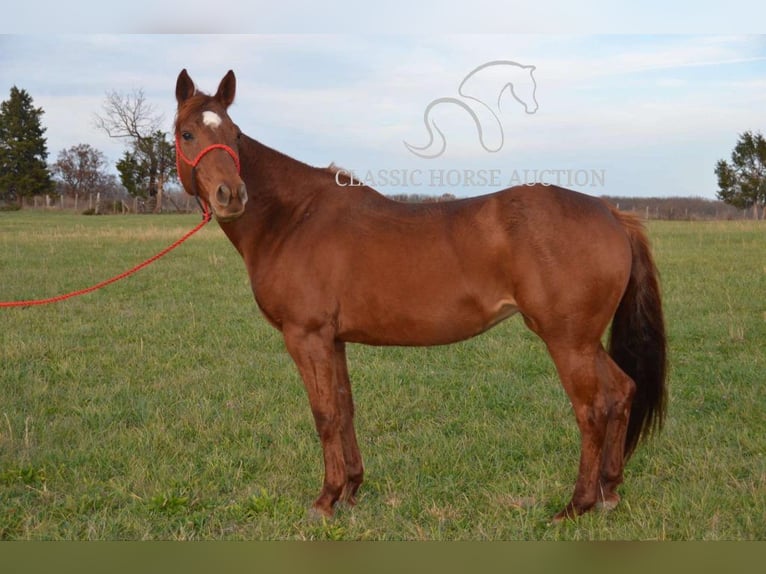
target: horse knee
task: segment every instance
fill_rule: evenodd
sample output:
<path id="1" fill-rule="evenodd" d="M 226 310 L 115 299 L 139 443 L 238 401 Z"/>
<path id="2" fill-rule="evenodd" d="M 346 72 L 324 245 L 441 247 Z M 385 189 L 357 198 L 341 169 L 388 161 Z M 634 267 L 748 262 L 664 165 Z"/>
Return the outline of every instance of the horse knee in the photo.
<path id="1" fill-rule="evenodd" d="M 321 441 L 324 442 L 337 436 L 341 428 L 339 416 L 337 414 L 319 410 L 312 410 L 316 429 Z"/>

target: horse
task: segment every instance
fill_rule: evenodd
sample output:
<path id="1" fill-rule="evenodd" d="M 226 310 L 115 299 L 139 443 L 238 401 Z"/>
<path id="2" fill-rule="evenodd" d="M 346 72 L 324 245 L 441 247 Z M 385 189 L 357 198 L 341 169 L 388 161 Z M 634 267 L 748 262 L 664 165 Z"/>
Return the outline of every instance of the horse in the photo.
<path id="1" fill-rule="evenodd" d="M 317 516 L 332 517 L 337 503 L 355 504 L 365 473 L 354 426 L 354 405 L 346 357 L 346 344 L 389 346 L 424 346 L 449 344 L 474 337 L 516 314 L 545 344 L 571 403 L 580 433 L 579 470 L 571 500 L 552 520 L 572 519 L 594 508 L 612 509 L 619 503 L 625 464 L 641 439 L 662 427 L 666 402 L 666 339 L 658 275 L 645 230 L 637 217 L 616 210 L 601 199 L 551 185 L 521 185 L 486 195 L 433 204 L 408 204 L 392 200 L 366 186 L 339 186 L 333 169 L 308 166 L 245 135 L 227 114 L 236 92 L 236 77 L 231 70 L 223 77 L 214 96 L 199 92 L 185 68 L 177 77 L 175 134 L 178 174 L 183 186 L 216 220 L 244 261 L 257 306 L 270 324 L 279 330 L 305 387 L 323 452 L 324 476 L 322 487 L 309 512 Z M 601 338 L 611 322 L 607 351 Z"/>

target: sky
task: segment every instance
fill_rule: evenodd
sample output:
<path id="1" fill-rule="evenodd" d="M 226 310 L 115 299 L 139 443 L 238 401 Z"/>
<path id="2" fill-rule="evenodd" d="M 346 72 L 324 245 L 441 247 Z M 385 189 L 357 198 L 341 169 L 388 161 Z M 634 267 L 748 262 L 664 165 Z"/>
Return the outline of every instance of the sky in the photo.
<path id="1" fill-rule="evenodd" d="M 125 150 L 123 142 L 110 139 L 93 125 L 108 92 L 129 93 L 140 88 L 163 120 L 163 127 L 170 132 L 175 111 L 174 87 L 179 70 L 186 68 L 201 90 L 213 93 L 228 68 L 237 74 L 237 97 L 229 113 L 249 136 L 311 165 L 338 164 L 385 193 L 451 194 L 464 197 L 542 179 L 594 195 L 716 197 L 715 162 L 728 157 L 741 131 L 766 131 L 766 36 L 729 30 L 676 34 L 669 31 L 630 33 L 466 33 L 458 31 L 380 31 L 349 26 L 319 34 L 293 23 L 290 31 L 273 24 L 270 30 L 238 35 L 139 33 L 77 31 L 66 34 L 28 34 L 24 29 L 0 36 L 0 99 L 6 99 L 12 85 L 27 90 L 43 112 L 51 162 L 62 149 L 85 142 L 104 152 L 113 164 Z M 429 127 L 436 142 L 419 156 L 413 152 L 429 143 Z"/>

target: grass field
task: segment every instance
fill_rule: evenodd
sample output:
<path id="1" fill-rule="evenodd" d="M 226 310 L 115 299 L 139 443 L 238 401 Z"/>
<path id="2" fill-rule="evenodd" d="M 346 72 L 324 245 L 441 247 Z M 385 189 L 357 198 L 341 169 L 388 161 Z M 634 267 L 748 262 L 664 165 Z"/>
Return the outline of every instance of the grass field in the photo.
<path id="1" fill-rule="evenodd" d="M 176 252 L 131 278 L 93 294 L 53 306 L 0 311 L 0 539 L 306 539 L 419 540 L 766 539 L 766 225 L 752 222 L 652 222 L 649 228 L 662 276 L 670 344 L 669 415 L 664 433 L 641 446 L 627 467 L 622 504 L 613 513 L 591 513 L 574 522 L 551 526 L 548 519 L 568 501 L 576 474 L 579 439 L 571 409 L 541 343 L 514 318 L 476 339 L 449 347 L 422 349 L 349 347 L 349 360 L 357 407 L 357 428 L 367 473 L 357 508 L 341 508 L 334 520 L 309 520 L 306 511 L 321 483 L 321 455 L 305 393 L 278 334 L 259 316 L 241 260 L 214 222 Z M 157 252 L 198 222 L 198 216 L 93 217 L 25 212 L 0 214 L 0 301 L 46 297 L 98 282 Z"/>

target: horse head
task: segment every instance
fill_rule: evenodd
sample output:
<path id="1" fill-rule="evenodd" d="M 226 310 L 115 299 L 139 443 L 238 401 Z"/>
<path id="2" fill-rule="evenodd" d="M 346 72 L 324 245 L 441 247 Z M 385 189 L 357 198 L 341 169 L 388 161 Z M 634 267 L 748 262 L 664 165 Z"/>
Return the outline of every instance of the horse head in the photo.
<path id="1" fill-rule="evenodd" d="M 209 207 L 220 222 L 233 221 L 243 214 L 248 198 L 246 186 L 240 174 L 239 151 L 241 132 L 227 114 L 227 110 L 234 100 L 236 88 L 236 79 L 233 71 L 229 71 L 221 81 L 215 95 L 211 96 L 197 91 L 193 82 L 185 68 L 178 76 L 176 87 L 176 97 L 178 104 L 175 127 L 176 154 L 178 176 L 187 193 L 194 196 L 203 204 Z"/>

